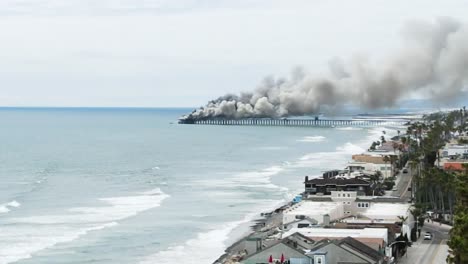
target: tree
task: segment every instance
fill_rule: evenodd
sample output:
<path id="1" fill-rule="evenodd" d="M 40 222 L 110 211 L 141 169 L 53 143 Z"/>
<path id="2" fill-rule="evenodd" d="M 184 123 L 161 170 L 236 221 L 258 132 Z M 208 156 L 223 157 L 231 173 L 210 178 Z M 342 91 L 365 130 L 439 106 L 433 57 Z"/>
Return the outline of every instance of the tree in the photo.
<path id="1" fill-rule="evenodd" d="M 454 223 L 453 227 L 450 232 L 451 237 L 448 244 L 452 251 L 452 255 L 448 257 L 449 263 L 460 264 L 464 263 L 468 263 L 468 166 L 464 166 L 464 172 L 457 175 L 455 192 L 456 194 L 457 204 L 455 210 Z"/>

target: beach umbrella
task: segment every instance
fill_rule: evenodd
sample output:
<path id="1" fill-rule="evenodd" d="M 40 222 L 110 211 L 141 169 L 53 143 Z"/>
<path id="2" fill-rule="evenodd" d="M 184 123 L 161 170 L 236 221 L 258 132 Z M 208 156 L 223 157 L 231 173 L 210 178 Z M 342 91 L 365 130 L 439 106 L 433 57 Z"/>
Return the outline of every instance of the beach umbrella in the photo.
<path id="1" fill-rule="evenodd" d="M 280 259 L 280 263 L 283 263 L 285 260 L 284 254 L 282 254 Z"/>
<path id="2" fill-rule="evenodd" d="M 271 254 L 268 261 L 268 263 L 273 263 L 273 258 Z"/>

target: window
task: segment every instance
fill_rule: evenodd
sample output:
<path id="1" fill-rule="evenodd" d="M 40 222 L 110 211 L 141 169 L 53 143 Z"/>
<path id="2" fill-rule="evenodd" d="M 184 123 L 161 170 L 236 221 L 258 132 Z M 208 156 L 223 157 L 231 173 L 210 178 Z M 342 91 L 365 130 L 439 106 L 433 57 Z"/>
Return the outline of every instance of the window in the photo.
<path id="1" fill-rule="evenodd" d="M 367 203 L 366 202 L 365 207 L 369 207 L 369 204 Z"/>
<path id="2" fill-rule="evenodd" d="M 342 194 L 338 193 L 338 197 L 341 197 L 341 195 Z"/>
<path id="3" fill-rule="evenodd" d="M 343 204 L 346 204 L 346 202 L 343 202 Z"/>
<path id="4" fill-rule="evenodd" d="M 348 205 L 350 205 L 350 202 L 347 202 Z"/>
<path id="5" fill-rule="evenodd" d="M 361 207 L 361 203 L 358 203 L 358 207 L 360 208 Z"/>
<path id="6" fill-rule="evenodd" d="M 348 195 L 346 196 L 351 197 L 349 193 L 348 194 Z"/>
<path id="7" fill-rule="evenodd" d="M 319 264 L 324 264 L 324 256 L 314 256 L 314 263 Z"/>

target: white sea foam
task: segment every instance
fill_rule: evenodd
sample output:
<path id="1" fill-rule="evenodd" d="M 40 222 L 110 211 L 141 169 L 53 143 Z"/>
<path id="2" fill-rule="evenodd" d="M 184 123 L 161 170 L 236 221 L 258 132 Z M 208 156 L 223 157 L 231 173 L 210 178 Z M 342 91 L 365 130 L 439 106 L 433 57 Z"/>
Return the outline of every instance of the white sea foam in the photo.
<path id="1" fill-rule="evenodd" d="M 279 205 L 280 201 L 266 201 L 267 204 L 263 204 L 261 208 L 253 208 L 252 212 L 245 216 L 242 220 L 230 222 L 219 226 L 217 228 L 204 232 L 199 233 L 196 237 L 189 240 L 182 244 L 172 246 L 155 254 L 149 256 L 142 260 L 139 264 L 150 264 L 154 263 L 163 264 L 171 264 L 183 260 L 184 263 L 188 264 L 209 263 L 213 263 L 217 258 L 223 254 L 227 246 L 226 242 L 234 237 L 232 237 L 232 232 L 242 225 L 250 222 L 265 208 L 271 209 Z M 243 234 L 239 234 L 233 239 L 235 239 Z"/>
<path id="2" fill-rule="evenodd" d="M 337 147 L 335 151 L 327 152 L 316 152 L 307 154 L 303 156 L 296 162 L 291 165 L 291 167 L 313 168 L 321 171 L 333 169 L 343 169 L 351 159 L 351 155 L 356 154 L 364 153 L 370 145 L 372 141 L 380 140 L 380 136 L 384 133 L 382 131 L 386 131 L 385 137 L 388 139 L 397 134 L 397 129 L 382 126 L 373 128 L 367 130 L 368 134 L 363 139 L 356 142 L 349 142 Z"/>
<path id="3" fill-rule="evenodd" d="M 92 231 L 100 230 L 106 228 L 116 226 L 117 222 L 111 222 L 103 224 L 83 227 L 79 228 L 69 227 L 61 225 L 52 226 L 42 225 L 9 226 L 1 228 L 0 239 L 0 264 L 12 263 L 22 259 L 31 258 L 34 253 L 53 246 L 60 243 L 70 242 Z"/>
<path id="4" fill-rule="evenodd" d="M 21 204 L 15 200 L 12 201 L 8 203 L 7 202 L 7 206 L 11 207 L 15 207 L 16 208 L 20 206 Z"/>
<path id="5" fill-rule="evenodd" d="M 117 221 L 136 215 L 141 212 L 160 206 L 161 202 L 169 196 L 159 189 L 155 189 L 132 196 L 123 196 L 98 199 L 99 203 L 94 207 L 79 207 L 71 208 L 62 214 L 50 215 L 43 215 L 15 218 L 7 219 L 10 224 L 2 227 L 0 233 L 0 264 L 14 262 L 21 259 L 30 258 L 33 254 L 61 243 L 72 241 L 90 232 L 119 225 Z M 12 207 L 20 203 L 11 203 Z"/>
<path id="6" fill-rule="evenodd" d="M 7 206 L 3 205 L 0 205 L 0 213 L 6 213 L 10 211 L 10 210 Z"/>
<path id="7" fill-rule="evenodd" d="M 317 142 L 321 142 L 325 141 L 326 137 L 322 136 L 307 136 L 300 139 L 296 141 L 303 142 L 310 142 L 314 143 Z"/>
<path id="8" fill-rule="evenodd" d="M 337 127 L 336 129 L 338 130 L 351 131 L 363 130 L 363 128 L 357 127 Z"/>
<path id="9" fill-rule="evenodd" d="M 250 188 L 258 188 L 265 189 L 263 188 L 276 189 L 285 189 L 281 187 L 276 185 L 271 182 L 271 177 L 280 173 L 285 170 L 285 166 L 273 166 L 268 168 L 254 171 L 249 171 L 240 173 L 217 180 L 197 180 L 190 184 L 196 184 L 214 188 L 222 187 L 224 188 L 228 187 L 237 188 L 241 187 Z"/>
<path id="10" fill-rule="evenodd" d="M 12 201 L 7 203 L 1 204 L 0 205 L 0 213 L 6 213 L 10 212 L 12 208 L 16 208 L 20 206 L 21 204 L 15 200 Z"/>
<path id="11" fill-rule="evenodd" d="M 266 147 L 260 147 L 256 149 L 265 150 L 283 150 L 288 148 L 285 146 L 268 146 Z"/>
<path id="12" fill-rule="evenodd" d="M 337 147 L 336 150 L 341 154 L 357 154 L 361 153 L 365 151 L 365 149 L 358 145 L 348 142 L 341 146 Z"/>

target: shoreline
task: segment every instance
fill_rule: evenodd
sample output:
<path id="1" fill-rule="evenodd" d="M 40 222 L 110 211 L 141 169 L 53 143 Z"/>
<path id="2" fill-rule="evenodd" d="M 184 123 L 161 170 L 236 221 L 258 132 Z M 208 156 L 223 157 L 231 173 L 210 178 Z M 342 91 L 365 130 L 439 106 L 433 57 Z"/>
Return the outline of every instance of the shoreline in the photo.
<path id="1" fill-rule="evenodd" d="M 279 208 L 277 204 L 274 209 L 260 214 L 260 218 L 253 219 L 248 222 L 250 230 L 237 239 L 226 248 L 224 253 L 217 259 L 212 264 L 228 264 L 237 263 L 233 261 L 235 260 L 237 256 L 242 256 L 241 250 L 239 249 L 243 242 L 249 237 L 255 234 L 267 233 L 273 230 L 281 225 L 281 223 L 276 217 L 280 216 L 282 215 L 277 213 L 287 208 L 292 205 L 292 202 L 285 201 L 282 203 L 280 203 Z"/>
<path id="2" fill-rule="evenodd" d="M 213 264 L 231 264 L 238 263 L 237 259 L 238 260 L 245 255 L 241 247 L 248 237 L 255 235 L 259 235 L 266 234 L 273 231 L 282 225 L 282 221 L 280 222 L 275 221 L 275 217 L 279 214 L 274 212 L 280 212 L 285 209 L 286 209 L 294 204 L 290 201 L 285 201 L 267 211 L 267 213 L 261 213 L 259 219 L 258 217 L 249 221 L 251 230 L 242 235 L 227 247 L 222 255 L 213 262 Z M 362 140 L 352 143 L 364 148 L 373 141 L 376 133 L 372 133 L 373 129 L 368 129 L 369 135 Z M 383 126 L 378 129 L 380 133 L 380 128 L 383 128 L 388 131 L 392 131 L 396 132 L 399 128 L 391 126 L 387 127 Z"/>

